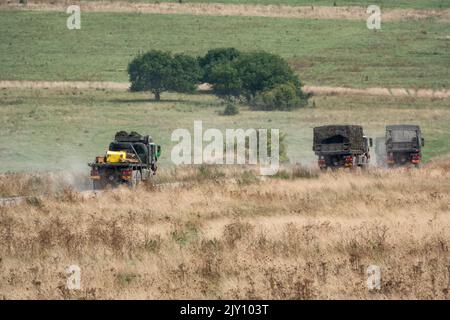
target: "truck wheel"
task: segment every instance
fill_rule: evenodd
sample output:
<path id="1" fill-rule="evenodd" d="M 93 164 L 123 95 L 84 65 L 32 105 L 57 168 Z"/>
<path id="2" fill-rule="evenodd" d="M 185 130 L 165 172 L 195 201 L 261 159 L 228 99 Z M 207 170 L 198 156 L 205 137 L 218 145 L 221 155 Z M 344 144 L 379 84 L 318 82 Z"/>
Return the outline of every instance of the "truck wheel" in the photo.
<path id="1" fill-rule="evenodd" d="M 368 169 L 369 165 L 368 163 L 364 163 L 358 166 L 362 171 L 363 171 Z"/>
<path id="2" fill-rule="evenodd" d="M 145 181 L 151 178 L 151 171 L 147 169 L 143 169 L 142 172 L 142 181 Z"/>
<path id="3" fill-rule="evenodd" d="M 110 189 L 116 188 L 119 184 L 120 183 L 116 174 L 112 173 L 111 174 L 107 176 L 103 182 L 103 188 L 112 188 Z"/>
<path id="4" fill-rule="evenodd" d="M 132 177 L 130 183 L 129 181 L 129 186 L 132 188 L 136 188 L 139 184 L 139 183 L 142 178 L 141 173 L 138 171 L 133 171 Z"/>
<path id="5" fill-rule="evenodd" d="M 102 182 L 98 180 L 94 180 L 93 183 L 93 190 L 100 190 L 104 189 L 104 186 Z"/>

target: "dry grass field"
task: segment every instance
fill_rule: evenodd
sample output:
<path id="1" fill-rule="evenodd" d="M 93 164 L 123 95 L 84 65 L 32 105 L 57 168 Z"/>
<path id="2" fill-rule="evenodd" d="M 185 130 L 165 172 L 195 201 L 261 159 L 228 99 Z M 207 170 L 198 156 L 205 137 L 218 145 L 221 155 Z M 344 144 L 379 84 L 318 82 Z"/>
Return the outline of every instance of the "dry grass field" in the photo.
<path id="1" fill-rule="evenodd" d="M 448 299 L 450 286 L 450 158 L 445 158 L 415 170 L 371 170 L 367 172 L 337 172 L 319 173 L 311 169 L 297 167 L 286 169 L 277 177 L 260 181 L 252 172 L 209 167 L 175 169 L 160 176 L 160 181 L 191 181 L 188 185 L 159 188 L 144 184 L 135 191 L 123 188 L 108 191 L 98 196 L 85 196 L 67 189 L 42 200 L 29 201 L 21 205 L 0 207 L 0 298 L 77 299 L 178 299 L 182 298 L 243 299 L 342 299 Z M 81 268 L 81 290 L 66 289 L 66 268 L 74 263 Z M 379 265 L 382 274 L 381 291 L 368 290 L 366 270 L 369 265 Z"/>

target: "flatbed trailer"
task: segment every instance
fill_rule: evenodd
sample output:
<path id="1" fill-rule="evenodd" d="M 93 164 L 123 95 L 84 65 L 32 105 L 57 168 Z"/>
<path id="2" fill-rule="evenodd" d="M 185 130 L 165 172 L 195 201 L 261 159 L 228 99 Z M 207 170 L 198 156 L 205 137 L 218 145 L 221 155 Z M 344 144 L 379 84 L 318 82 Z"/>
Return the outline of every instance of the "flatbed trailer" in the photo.
<path id="1" fill-rule="evenodd" d="M 147 165 L 143 164 L 119 163 L 115 164 L 105 163 L 90 163 L 91 171 L 91 178 L 93 182 L 94 191 L 95 190 L 103 189 L 109 187 L 116 187 L 122 184 L 125 184 L 131 187 L 134 187 L 138 185 L 140 181 L 148 180 L 152 174 Z"/>

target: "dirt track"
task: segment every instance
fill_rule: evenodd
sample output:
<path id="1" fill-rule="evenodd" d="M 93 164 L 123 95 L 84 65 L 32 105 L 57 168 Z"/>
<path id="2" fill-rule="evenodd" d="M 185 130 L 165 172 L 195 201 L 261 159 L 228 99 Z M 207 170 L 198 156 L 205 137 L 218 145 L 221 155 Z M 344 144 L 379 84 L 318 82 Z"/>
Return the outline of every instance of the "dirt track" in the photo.
<path id="1" fill-rule="evenodd" d="M 305 91 L 314 93 L 316 95 L 360 95 L 383 96 L 407 96 L 423 98 L 450 99 L 450 90 L 415 89 L 397 88 L 362 88 L 364 89 L 353 88 L 320 86 L 304 86 Z M 0 89 L 6 88 L 39 89 L 98 89 L 127 90 L 129 87 L 129 83 L 121 82 L 106 82 L 70 81 L 16 81 L 0 80 Z M 211 89 L 207 84 L 199 85 L 199 90 L 206 91 Z"/>
<path id="2" fill-rule="evenodd" d="M 388 96 L 405 97 L 409 96 L 412 97 L 425 98 L 450 99 L 450 90 L 415 89 L 399 88 L 366 88 L 360 89 L 356 88 L 334 87 L 329 87 L 325 86 L 321 87 L 315 86 L 304 86 L 305 91 L 311 92 L 317 95 L 360 95 L 383 96 Z"/>
<path id="3" fill-rule="evenodd" d="M 203 15 L 226 16 L 250 16 L 296 18 L 330 19 L 366 20 L 368 16 L 366 12 L 366 7 L 358 7 L 354 6 L 348 7 L 301 6 L 273 5 L 242 5 L 210 3 L 188 3 L 184 4 L 174 3 L 132 3 L 116 1 L 112 2 L 102 1 L 76 1 L 75 3 L 80 4 L 82 11 L 93 12 L 132 12 L 166 14 L 182 14 Z M 450 21 L 450 9 L 441 10 L 429 9 L 391 9 L 382 11 L 382 20 L 387 21 L 413 19 L 424 19 L 432 17 L 445 21 Z M 60 1 L 56 4 L 49 1 L 29 1 L 26 6 L 15 3 L 9 4 L 5 1 L 0 0 L 0 9 L 26 10 L 41 11 L 60 11 L 64 12 L 69 5 L 74 4 L 74 1 Z"/>

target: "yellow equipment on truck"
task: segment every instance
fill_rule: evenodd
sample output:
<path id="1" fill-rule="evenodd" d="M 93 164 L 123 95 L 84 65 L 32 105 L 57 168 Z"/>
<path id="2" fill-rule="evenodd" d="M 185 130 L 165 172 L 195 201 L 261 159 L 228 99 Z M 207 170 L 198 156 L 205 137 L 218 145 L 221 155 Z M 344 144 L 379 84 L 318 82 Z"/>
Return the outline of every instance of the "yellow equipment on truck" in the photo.
<path id="1" fill-rule="evenodd" d="M 127 159 L 127 153 L 124 151 L 107 151 L 106 158 L 106 162 L 109 163 L 116 163 L 125 162 Z"/>

